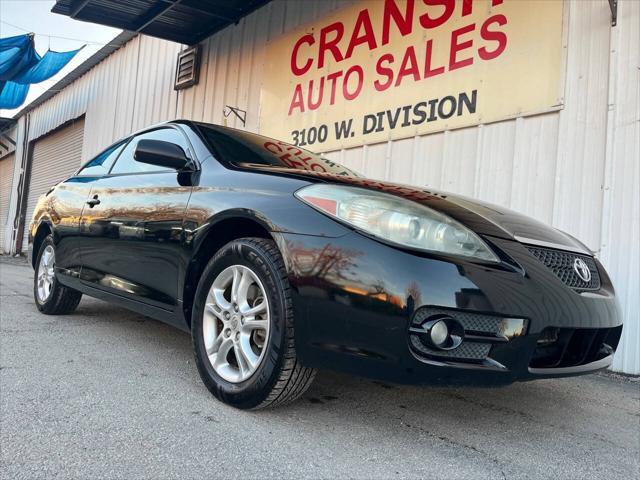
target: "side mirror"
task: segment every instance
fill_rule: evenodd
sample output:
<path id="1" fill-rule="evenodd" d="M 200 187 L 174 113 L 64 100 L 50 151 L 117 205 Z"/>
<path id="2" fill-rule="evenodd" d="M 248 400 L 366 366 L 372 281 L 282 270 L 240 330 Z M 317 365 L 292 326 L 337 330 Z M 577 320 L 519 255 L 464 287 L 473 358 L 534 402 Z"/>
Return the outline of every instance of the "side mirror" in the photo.
<path id="1" fill-rule="evenodd" d="M 182 148 L 174 143 L 158 140 L 140 139 L 137 145 L 134 154 L 134 159 L 139 162 L 177 170 L 181 170 L 188 166 L 190 162 Z"/>

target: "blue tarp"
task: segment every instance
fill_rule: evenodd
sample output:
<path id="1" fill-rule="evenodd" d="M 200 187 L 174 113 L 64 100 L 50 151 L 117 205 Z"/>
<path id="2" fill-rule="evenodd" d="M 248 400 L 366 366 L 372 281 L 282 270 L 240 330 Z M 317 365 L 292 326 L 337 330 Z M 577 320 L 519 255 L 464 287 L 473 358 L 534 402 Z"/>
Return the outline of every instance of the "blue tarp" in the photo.
<path id="1" fill-rule="evenodd" d="M 5 109 L 17 108 L 24 102 L 28 92 L 30 84 L 41 82 L 50 78 L 59 72 L 77 53 L 80 49 L 67 52 L 56 52 L 49 50 L 42 57 L 36 52 L 33 40 L 33 34 L 28 34 L 0 39 L 0 108 Z"/>

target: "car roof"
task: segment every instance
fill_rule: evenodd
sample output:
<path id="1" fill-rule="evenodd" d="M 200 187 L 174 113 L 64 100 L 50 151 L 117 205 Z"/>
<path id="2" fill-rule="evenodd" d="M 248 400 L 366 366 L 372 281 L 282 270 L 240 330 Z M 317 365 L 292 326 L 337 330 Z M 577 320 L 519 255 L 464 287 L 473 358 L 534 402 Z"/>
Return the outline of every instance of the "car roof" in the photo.
<path id="1" fill-rule="evenodd" d="M 218 124 L 205 122 L 199 122 L 187 119 L 180 118 L 176 119 L 159 122 L 145 127 L 131 133 L 121 138 L 128 138 L 132 136 L 138 135 L 148 131 L 170 125 L 181 125 L 196 126 L 200 125 L 207 126 L 214 126 L 220 129 L 225 130 L 243 132 L 247 132 L 244 130 L 238 129 Z"/>

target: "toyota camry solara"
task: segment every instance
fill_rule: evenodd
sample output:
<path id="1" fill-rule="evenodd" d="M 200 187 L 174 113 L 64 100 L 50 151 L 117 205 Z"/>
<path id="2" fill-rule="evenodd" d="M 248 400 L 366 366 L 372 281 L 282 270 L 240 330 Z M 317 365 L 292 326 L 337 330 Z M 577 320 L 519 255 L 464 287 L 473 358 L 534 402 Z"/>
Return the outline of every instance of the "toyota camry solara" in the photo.
<path id="1" fill-rule="evenodd" d="M 452 194 L 367 179 L 334 162 L 287 143 L 220 126 L 181 120 L 150 127 L 112 145 L 39 199 L 30 228 L 30 258 L 35 270 L 34 295 L 37 308 L 44 314 L 71 314 L 83 294 L 104 299 L 191 332 L 197 367 L 206 387 L 219 399 L 238 408 L 251 409 L 278 405 L 297 399 L 311 384 L 317 368 L 327 368 L 393 382 L 423 384 L 503 385 L 518 381 L 584 374 L 608 367 L 621 336 L 622 323 L 612 284 L 601 264 L 582 243 L 565 233 L 511 211 Z"/>

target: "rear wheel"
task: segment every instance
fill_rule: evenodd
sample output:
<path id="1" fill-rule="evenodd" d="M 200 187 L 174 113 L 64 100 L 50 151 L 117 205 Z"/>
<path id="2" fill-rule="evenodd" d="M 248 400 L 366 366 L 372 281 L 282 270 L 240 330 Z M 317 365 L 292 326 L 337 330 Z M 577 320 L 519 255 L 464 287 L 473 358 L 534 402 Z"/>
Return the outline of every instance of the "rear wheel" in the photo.
<path id="1" fill-rule="evenodd" d="M 34 297 L 36 305 L 39 311 L 46 314 L 56 315 L 72 313 L 77 307 L 81 299 L 82 295 L 80 292 L 64 286 L 57 280 L 55 272 L 55 247 L 51 234 L 43 240 L 36 261 L 36 266 L 34 274 Z"/>
<path id="2" fill-rule="evenodd" d="M 303 394 L 310 385 L 315 375 L 315 370 L 301 366 L 297 360 L 294 342 L 293 314 L 290 288 L 281 255 L 273 241 L 256 238 L 245 238 L 228 243 L 210 260 L 200 280 L 196 294 L 192 317 L 192 336 L 198 369 L 203 381 L 212 394 L 222 401 L 238 408 L 255 409 L 279 405 L 293 401 Z"/>

